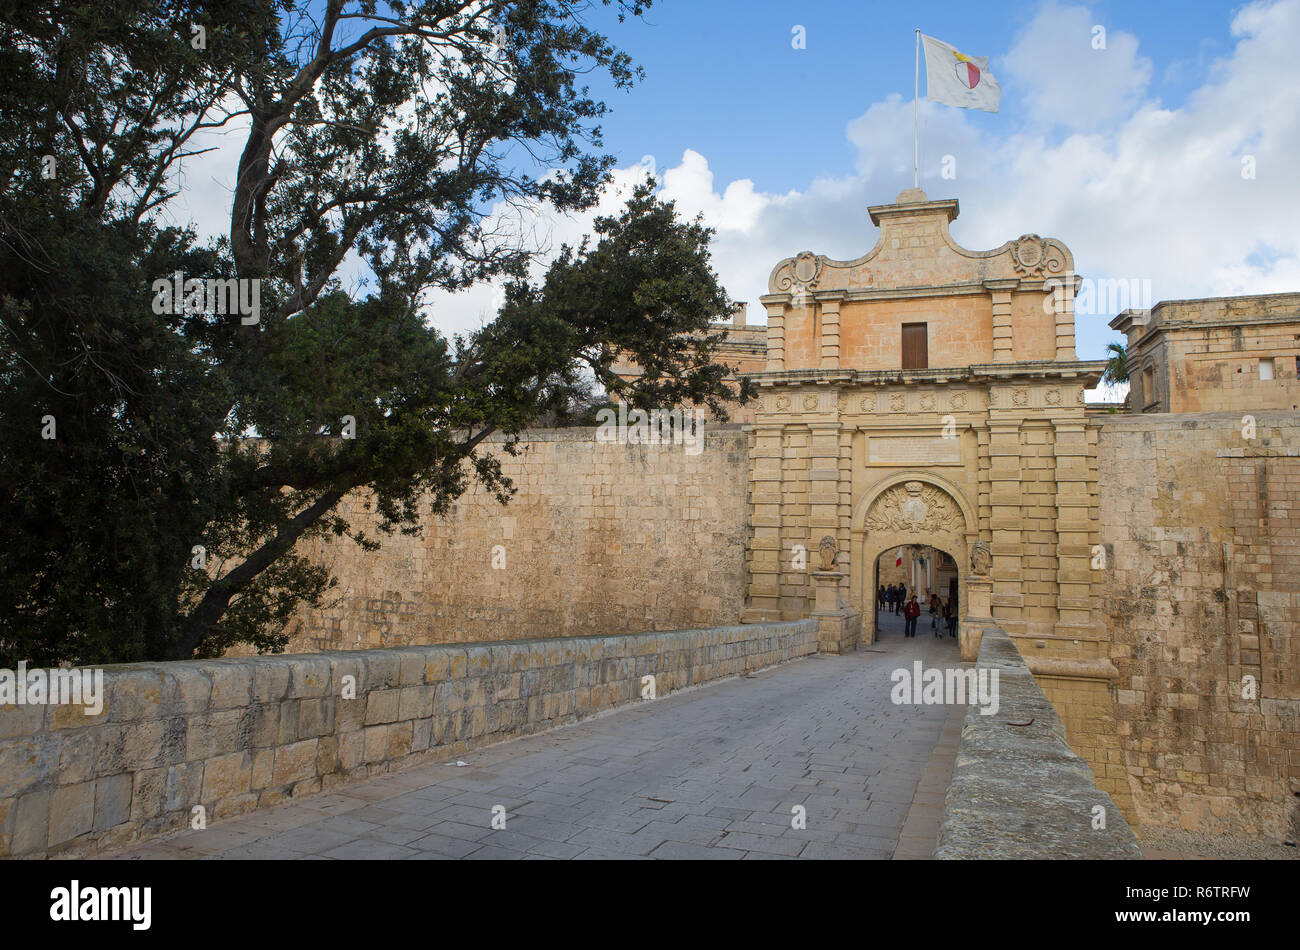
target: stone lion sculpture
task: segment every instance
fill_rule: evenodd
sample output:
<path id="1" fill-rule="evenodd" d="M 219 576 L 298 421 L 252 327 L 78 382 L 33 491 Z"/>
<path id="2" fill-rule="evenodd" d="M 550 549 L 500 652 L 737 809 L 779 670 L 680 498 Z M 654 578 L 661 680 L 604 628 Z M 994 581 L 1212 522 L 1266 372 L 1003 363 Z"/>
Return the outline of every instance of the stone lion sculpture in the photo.
<path id="1" fill-rule="evenodd" d="M 837 551 L 836 542 L 833 536 L 824 535 L 819 544 L 819 550 L 821 562 L 820 569 L 823 571 L 830 571 L 834 570 L 835 562 Z"/>

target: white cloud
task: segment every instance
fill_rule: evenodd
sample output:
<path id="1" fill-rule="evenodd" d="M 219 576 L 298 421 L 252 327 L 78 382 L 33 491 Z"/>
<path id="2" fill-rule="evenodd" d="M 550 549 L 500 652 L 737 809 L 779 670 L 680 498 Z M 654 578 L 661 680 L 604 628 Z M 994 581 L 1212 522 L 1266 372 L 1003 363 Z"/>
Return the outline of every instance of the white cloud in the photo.
<path id="1" fill-rule="evenodd" d="M 1235 46 L 1203 71 L 1203 83 L 1174 110 L 1145 97 L 1152 65 L 1139 54 L 1136 36 L 1110 28 L 1105 53 L 1091 49 L 1091 26 L 1099 21 L 1087 7 L 1050 2 L 1024 27 L 1005 56 L 1003 113 L 975 122 L 964 111 L 921 102 L 921 185 L 933 197 L 959 197 L 963 214 L 953 225 L 954 238 L 969 247 L 986 250 L 1028 231 L 1062 239 L 1072 250 L 1084 277 L 1151 280 L 1154 300 L 1300 289 L 1300 179 L 1294 173 L 1300 149 L 1300 111 L 1295 108 L 1292 59 L 1300 43 L 1300 0 L 1250 3 L 1229 23 Z M 593 215 L 616 213 L 631 187 L 653 169 L 685 215 L 701 214 L 716 231 L 713 264 L 733 298 L 750 302 L 750 321 L 765 320 L 757 301 L 776 262 L 805 248 L 845 260 L 865 253 L 876 241 L 866 208 L 888 202 L 912 183 L 912 104 L 893 95 L 846 123 L 846 136 L 857 152 L 854 167 L 841 178 L 820 178 L 784 193 L 759 192 L 748 178 L 719 186 L 705 156 L 688 149 L 674 166 L 656 170 L 652 159 L 620 169 L 596 210 L 579 216 L 539 215 L 527 223 L 551 253 L 588 232 Z M 433 320 L 445 333 L 471 329 L 495 313 L 492 288 L 477 288 L 464 294 L 434 296 Z M 1079 356 L 1098 359 L 1113 334 L 1106 326 L 1109 313 L 1079 317 Z M 189 195 L 192 205 L 223 197 L 228 210 L 228 188 L 191 164 L 189 183 L 209 188 L 209 195 Z M 944 155 L 955 158 L 956 179 L 939 177 Z M 1242 157 L 1254 158 L 1256 178 L 1242 178 Z M 1028 101 L 1028 114 L 1016 112 L 1018 95 Z"/>
<path id="2" fill-rule="evenodd" d="M 1300 110 L 1296 110 L 1289 56 L 1300 46 L 1300 0 L 1249 4 L 1230 23 L 1236 46 L 1209 68 L 1205 82 L 1176 110 L 1134 97 L 1145 88 L 1151 65 L 1136 55 L 1136 39 L 1112 29 L 1107 53 L 1120 57 L 1122 79 L 1103 87 L 1091 116 L 1112 116 L 1104 126 L 1059 133 L 1055 114 L 1017 126 L 1004 112 L 1005 134 L 996 120 L 977 128 L 962 111 L 921 102 L 922 187 L 933 197 L 959 197 L 963 214 L 953 225 L 954 238 L 974 249 L 989 249 L 1028 231 L 1060 238 L 1073 250 L 1079 272 L 1086 277 L 1150 281 L 1154 299 L 1275 292 L 1300 289 L 1300 179 L 1294 175 L 1294 156 L 1300 153 Z M 816 180 L 804 190 L 779 194 L 756 192 L 747 180 L 718 192 L 704 158 L 690 152 L 665 178 L 719 230 L 714 249 L 716 266 L 733 297 L 754 303 L 765 290 L 768 272 L 780 259 L 807 248 L 844 260 L 864 254 L 875 242 L 866 206 L 887 202 L 912 182 L 911 104 L 894 95 L 847 123 L 846 135 L 857 148 L 856 172 L 841 179 Z M 1074 32 L 1096 20 L 1087 9 L 1051 3 L 1026 27 L 1008 57 L 1028 70 L 1036 59 L 1022 48 L 1026 43 L 1050 49 L 1053 30 Z M 1113 333 L 1105 326 L 1112 313 L 1079 316 L 1079 357 L 1098 358 Z M 956 158 L 956 180 L 939 177 L 945 154 Z M 1254 157 L 1255 179 L 1242 178 L 1242 157 Z M 751 320 L 763 320 L 762 312 L 751 306 Z"/>
<path id="3" fill-rule="evenodd" d="M 1046 4 L 1018 34 L 1012 48 L 1004 59 L 1008 81 L 1002 86 L 1019 90 L 1034 121 L 1061 124 L 1074 129 L 1092 129 L 1131 111 L 1142 96 L 1151 78 L 1152 63 L 1138 54 L 1138 39 L 1132 33 L 1108 29 L 1084 6 L 1065 6 L 1053 2 Z"/>

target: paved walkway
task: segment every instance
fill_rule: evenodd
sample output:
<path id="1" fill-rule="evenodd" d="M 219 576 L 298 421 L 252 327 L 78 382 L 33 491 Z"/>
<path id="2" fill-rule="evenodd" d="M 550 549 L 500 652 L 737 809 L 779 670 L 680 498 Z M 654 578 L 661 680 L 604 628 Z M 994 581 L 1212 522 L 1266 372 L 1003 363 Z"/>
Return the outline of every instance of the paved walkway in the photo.
<path id="1" fill-rule="evenodd" d="M 463 768 L 451 763 L 411 768 L 141 845 L 107 857 L 132 858 L 516 859 L 569 858 L 929 858 L 953 764 L 964 707 L 893 705 L 890 672 L 920 659 L 927 667 L 959 663 L 955 639 L 933 639 L 924 616 L 916 639 L 902 638 L 902 620 L 885 614 L 879 642 L 845 657 L 815 656 L 755 674 L 620 709 L 576 725 L 480 749 L 466 756 Z M 795 805 L 806 812 L 806 828 L 792 828 Z M 492 829 L 496 806 L 504 808 L 506 828 Z"/>

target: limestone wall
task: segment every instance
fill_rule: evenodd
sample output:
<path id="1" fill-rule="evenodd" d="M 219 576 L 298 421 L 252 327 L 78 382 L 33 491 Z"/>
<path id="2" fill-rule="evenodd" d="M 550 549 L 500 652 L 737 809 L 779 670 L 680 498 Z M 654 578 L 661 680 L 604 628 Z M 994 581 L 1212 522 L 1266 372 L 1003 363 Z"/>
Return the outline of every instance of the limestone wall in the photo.
<path id="1" fill-rule="evenodd" d="M 1294 413 L 1256 412 L 1253 438 L 1239 413 L 1110 416 L 1097 421 L 1101 535 L 1106 552 L 1104 618 L 1117 677 L 1112 686 L 1115 754 L 1121 754 L 1139 822 L 1209 832 L 1295 840 L 1300 788 L 1300 421 Z M 1107 716 L 1098 715 L 1091 728 L 1105 729 Z"/>
<path id="2" fill-rule="evenodd" d="M 1161 302 L 1139 323 L 1133 311 L 1122 313 L 1110 325 L 1125 332 L 1129 343 L 1130 403 L 1135 411 L 1166 412 L 1297 410 L 1300 393 L 1300 292 Z M 1260 369 L 1263 361 L 1271 361 L 1272 379 Z"/>
<path id="3" fill-rule="evenodd" d="M 642 676 L 652 675 L 657 698 L 682 688 L 755 670 L 817 652 L 816 620 L 648 634 L 554 639 L 118 666 L 104 670 L 105 707 L 88 717 L 81 706 L 7 706 L 0 709 L 0 856 L 89 853 L 188 827 L 199 806 L 209 821 L 327 789 L 345 781 L 431 760 L 448 760 L 469 748 L 546 729 L 629 703 L 646 701 Z"/>
<path id="4" fill-rule="evenodd" d="M 530 432 L 516 457 L 500 454 L 504 470 L 519 490 L 506 507 L 476 488 L 461 498 L 447 520 L 425 515 L 423 537 L 382 536 L 382 550 L 368 554 L 347 539 L 303 545 L 303 550 L 341 581 L 323 610 L 305 610 L 290 623 L 289 652 L 389 647 L 428 643 L 678 629 L 736 623 L 744 600 L 744 557 L 747 527 L 748 441 L 740 426 L 706 426 L 704 448 L 693 455 L 685 446 L 597 443 L 594 428 Z M 355 527 L 377 536 L 359 493 L 342 502 Z"/>
<path id="5" fill-rule="evenodd" d="M 1195 332 L 1170 332 L 1151 350 L 1155 394 L 1140 393 L 1132 400 L 1156 398 L 1162 411 L 1193 412 L 1205 409 L 1251 412 L 1263 409 L 1293 409 L 1300 400 L 1300 345 L 1296 332 L 1300 325 L 1294 313 L 1282 323 L 1255 323 L 1244 327 L 1224 327 Z M 1273 379 L 1262 379 L 1260 365 L 1262 359 L 1272 360 Z M 1145 381 L 1145 373 L 1133 375 Z"/>

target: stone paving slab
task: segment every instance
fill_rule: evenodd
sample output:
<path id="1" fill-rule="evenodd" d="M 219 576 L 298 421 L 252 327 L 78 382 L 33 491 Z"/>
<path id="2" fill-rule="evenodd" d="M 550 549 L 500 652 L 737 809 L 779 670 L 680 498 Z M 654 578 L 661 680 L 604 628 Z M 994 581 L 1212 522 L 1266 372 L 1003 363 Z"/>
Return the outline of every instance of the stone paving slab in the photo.
<path id="1" fill-rule="evenodd" d="M 928 858 L 932 852 L 943 798 L 952 769 L 964 707 L 893 705 L 890 672 L 920 659 L 926 667 L 960 665 L 955 639 L 902 638 L 902 619 L 883 614 L 878 643 L 844 656 L 818 656 L 609 713 L 569 727 L 464 754 L 465 768 L 449 763 L 414 768 L 266 809 L 102 856 L 106 858 L 403 860 L 642 859 L 839 859 Z M 806 809 L 807 828 L 791 827 L 796 804 Z M 506 828 L 493 829 L 494 807 L 505 808 Z"/>

